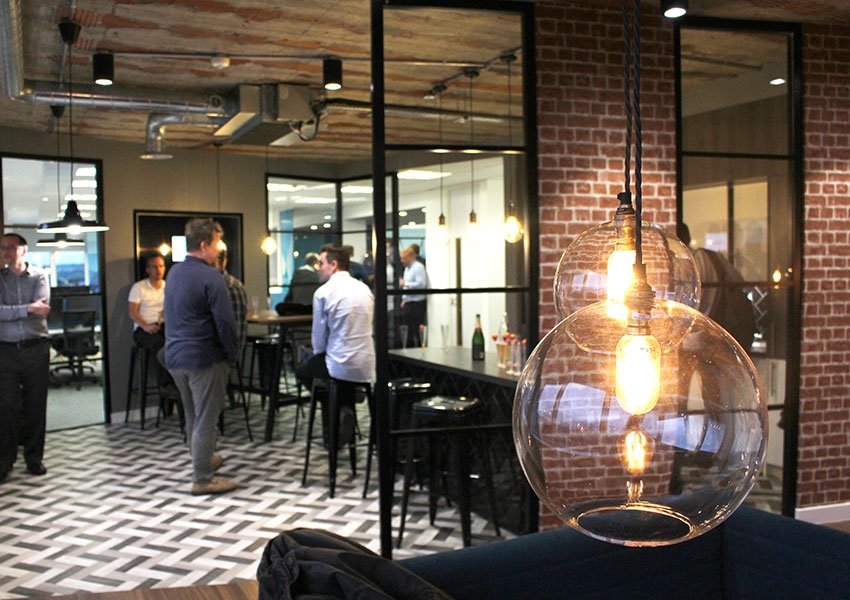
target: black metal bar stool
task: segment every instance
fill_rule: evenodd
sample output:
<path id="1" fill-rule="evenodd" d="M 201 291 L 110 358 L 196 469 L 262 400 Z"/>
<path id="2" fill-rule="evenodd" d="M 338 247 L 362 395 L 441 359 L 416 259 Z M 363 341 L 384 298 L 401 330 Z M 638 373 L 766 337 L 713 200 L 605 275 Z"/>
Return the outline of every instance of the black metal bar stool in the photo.
<path id="1" fill-rule="evenodd" d="M 400 423 L 410 423 L 411 403 L 424 399 L 433 395 L 432 384 L 428 381 L 406 377 L 392 380 L 388 382 L 390 405 L 390 421 L 392 430 L 398 430 Z M 366 499 L 370 478 L 372 456 L 376 447 L 376 438 L 377 434 L 374 421 L 375 407 L 370 404 L 370 427 L 364 487 L 362 497 Z M 391 443 L 391 464 L 395 467 L 398 454 L 398 439 Z M 405 443 L 412 443 L 412 440 L 405 440 Z"/>
<path id="2" fill-rule="evenodd" d="M 128 378 L 128 384 L 126 402 L 125 425 L 129 420 L 133 396 L 136 392 L 139 398 L 140 412 L 140 428 L 144 430 L 145 418 L 146 402 L 148 394 L 155 394 L 159 395 L 159 389 L 158 384 L 148 385 L 148 379 L 150 362 L 155 359 L 150 350 L 134 344 L 131 348 L 130 364 Z M 134 382 L 134 375 L 138 375 L 138 382 Z"/>
<path id="3" fill-rule="evenodd" d="M 436 515 L 437 485 L 438 474 L 442 476 L 445 487 L 446 473 L 456 476 L 458 484 L 457 496 L 461 522 L 463 546 L 471 545 L 470 489 L 471 457 L 475 432 L 470 427 L 477 424 L 484 412 L 484 403 L 478 398 L 435 396 L 412 403 L 410 430 L 435 428 L 434 434 L 427 434 L 429 485 L 429 519 L 433 526 Z M 401 513 L 397 546 L 401 547 L 407 510 L 414 460 L 415 438 L 411 438 L 408 445 L 402 496 Z M 484 483 L 487 489 L 493 523 L 497 535 L 501 535 L 497 515 L 489 452 L 485 443 L 480 450 Z M 443 462 L 447 462 L 447 469 L 443 469 Z M 448 500 L 448 489 L 443 489 Z M 453 432 L 452 428 L 461 428 Z"/>
<path id="4" fill-rule="evenodd" d="M 352 382 L 332 378 L 328 380 L 313 379 L 309 415 L 304 468 L 302 478 L 302 485 L 306 485 L 310 454 L 312 444 L 316 410 L 319 400 L 318 387 L 327 386 L 327 400 L 322 407 L 327 434 L 323 436 L 328 450 L 329 472 L 329 497 L 333 498 L 335 493 L 337 461 L 339 448 L 340 412 L 344 405 L 349 404 L 354 412 L 357 389 L 362 390 L 365 394 L 369 406 L 373 404 L 371 382 Z M 356 476 L 356 452 L 353 436 L 348 444 L 352 473 Z M 356 429 L 356 411 L 353 415 Z"/>

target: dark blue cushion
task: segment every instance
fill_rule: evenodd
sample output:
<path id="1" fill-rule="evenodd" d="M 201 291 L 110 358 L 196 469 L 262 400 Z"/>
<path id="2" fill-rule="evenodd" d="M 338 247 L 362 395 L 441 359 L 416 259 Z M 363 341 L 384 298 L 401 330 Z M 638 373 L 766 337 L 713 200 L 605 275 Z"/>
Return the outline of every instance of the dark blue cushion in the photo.
<path id="1" fill-rule="evenodd" d="M 403 560 L 399 563 L 446 592 L 457 600 L 473 599 L 554 600 L 622 600 L 626 598 L 650 598 L 660 600 L 678 600 L 682 598 L 722 600 L 721 553 L 721 534 L 713 532 L 679 545 L 660 548 L 628 548 L 597 541 L 566 527 L 560 529 L 466 549 Z"/>
<path id="2" fill-rule="evenodd" d="M 743 506 L 722 525 L 724 536 L 724 568 L 727 599 L 765 600 L 847 600 L 850 596 L 850 537 L 847 533 L 749 508 Z"/>

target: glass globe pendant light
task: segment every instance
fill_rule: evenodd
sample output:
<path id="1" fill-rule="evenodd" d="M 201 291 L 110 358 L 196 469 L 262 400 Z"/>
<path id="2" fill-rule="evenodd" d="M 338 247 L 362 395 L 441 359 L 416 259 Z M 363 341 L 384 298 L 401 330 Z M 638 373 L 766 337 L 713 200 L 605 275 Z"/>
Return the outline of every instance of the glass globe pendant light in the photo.
<path id="1" fill-rule="evenodd" d="M 600 259 L 606 264 L 612 251 L 634 252 L 632 280 L 623 294 L 622 311 L 612 311 L 607 297 L 572 312 L 544 337 L 530 356 L 518 383 L 513 412 L 514 443 L 525 475 L 544 506 L 565 523 L 594 538 L 630 546 L 664 546 L 694 538 L 718 525 L 741 504 L 752 488 L 764 460 L 767 441 L 767 411 L 765 394 L 756 370 L 743 348 L 721 327 L 688 305 L 658 295 L 650 284 L 644 254 L 642 221 L 639 71 L 635 57 L 636 158 L 633 244 L 622 238 L 620 249 L 614 243 Z M 638 6 L 635 2 L 635 55 L 639 57 Z M 627 61 L 631 59 L 628 27 L 625 27 Z M 625 101 L 630 111 L 629 85 Z"/>

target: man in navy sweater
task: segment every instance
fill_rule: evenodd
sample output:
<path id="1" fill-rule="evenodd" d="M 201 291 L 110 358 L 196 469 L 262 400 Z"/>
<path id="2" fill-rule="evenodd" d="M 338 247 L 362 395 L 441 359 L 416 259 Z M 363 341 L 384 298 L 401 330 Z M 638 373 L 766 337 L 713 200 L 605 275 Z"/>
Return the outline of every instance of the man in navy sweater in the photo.
<path id="1" fill-rule="evenodd" d="M 192 457 L 193 471 L 192 495 L 228 492 L 236 487 L 236 482 L 213 476 L 224 460 L 214 453 L 217 421 L 225 406 L 227 382 L 231 366 L 237 362 L 237 339 L 234 315 L 225 280 L 214 266 L 220 252 L 219 245 L 223 233 L 220 225 L 209 218 L 196 218 L 186 224 L 187 256 L 183 262 L 174 265 L 168 275 L 168 286 L 164 304 L 166 328 L 165 361 L 179 391 L 185 412 L 187 437 Z"/>

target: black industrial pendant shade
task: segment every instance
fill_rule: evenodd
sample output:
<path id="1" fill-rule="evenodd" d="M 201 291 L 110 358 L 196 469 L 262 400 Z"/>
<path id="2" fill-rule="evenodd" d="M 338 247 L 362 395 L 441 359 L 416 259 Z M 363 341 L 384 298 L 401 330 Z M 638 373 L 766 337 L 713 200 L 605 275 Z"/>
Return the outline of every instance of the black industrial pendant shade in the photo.
<path id="1" fill-rule="evenodd" d="M 333 91 L 338 90 L 342 88 L 342 61 L 337 58 L 330 57 L 323 60 L 323 85 L 325 89 Z"/>
<path id="2" fill-rule="evenodd" d="M 94 81 L 97 85 L 108 86 L 113 85 L 114 79 L 114 57 L 111 53 L 99 51 L 93 55 L 92 59 L 93 77 Z"/>
<path id="3" fill-rule="evenodd" d="M 82 217 L 75 200 L 68 200 L 65 212 L 61 220 L 50 222 L 40 224 L 37 228 L 37 233 L 57 233 L 76 234 L 86 232 L 90 232 L 105 231 L 109 229 L 106 225 L 96 221 L 86 220 Z"/>

